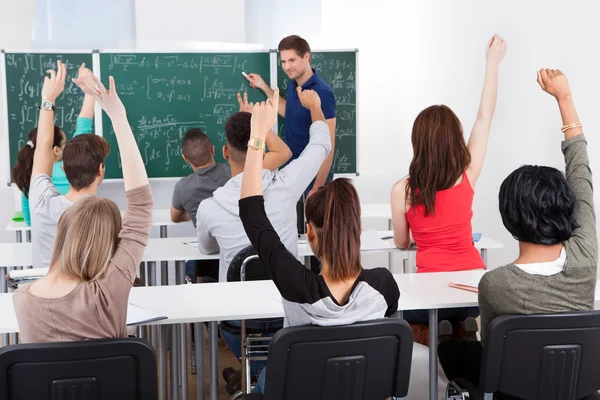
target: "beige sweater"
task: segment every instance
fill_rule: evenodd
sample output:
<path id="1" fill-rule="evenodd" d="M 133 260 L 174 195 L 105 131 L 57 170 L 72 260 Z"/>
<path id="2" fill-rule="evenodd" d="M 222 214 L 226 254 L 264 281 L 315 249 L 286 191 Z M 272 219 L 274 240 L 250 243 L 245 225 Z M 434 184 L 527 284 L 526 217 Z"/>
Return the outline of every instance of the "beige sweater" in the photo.
<path id="1" fill-rule="evenodd" d="M 126 322 L 128 297 L 146 246 L 151 228 L 153 201 L 150 184 L 126 192 L 127 205 L 122 229 L 119 235 L 119 244 L 112 257 L 108 269 L 100 278 L 93 281 L 79 283 L 72 292 L 61 298 L 41 298 L 30 293 L 29 286 L 19 288 L 13 296 L 13 300 L 20 331 L 22 343 L 71 341 L 100 338 L 114 338 L 127 337 Z"/>
<path id="2" fill-rule="evenodd" d="M 566 177 L 576 196 L 576 204 L 574 216 L 577 226 L 570 239 L 563 243 L 566 253 L 566 264 L 562 272 L 549 276 L 528 274 L 513 264 L 500 267 L 485 274 L 479 284 L 479 303 L 481 314 L 482 340 L 486 336 L 489 324 L 495 317 L 506 314 L 540 314 L 587 310 L 593 310 L 598 260 L 598 244 L 596 230 L 596 220 L 593 201 L 592 174 L 590 170 L 585 137 L 581 134 L 561 143 L 566 165 Z"/>

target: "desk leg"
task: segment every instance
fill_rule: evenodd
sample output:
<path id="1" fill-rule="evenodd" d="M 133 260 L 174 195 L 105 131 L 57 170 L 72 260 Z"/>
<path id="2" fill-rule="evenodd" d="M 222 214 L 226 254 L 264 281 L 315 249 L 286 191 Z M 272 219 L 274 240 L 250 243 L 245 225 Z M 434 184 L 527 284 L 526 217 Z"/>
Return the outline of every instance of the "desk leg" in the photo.
<path id="1" fill-rule="evenodd" d="M 438 357 L 437 353 L 438 333 L 438 309 L 429 310 L 429 332 L 430 336 L 429 345 L 429 396 L 430 400 L 438 400 L 438 363 L 437 361 Z"/>
<path id="2" fill-rule="evenodd" d="M 188 400 L 188 380 L 187 357 L 187 324 L 183 324 L 179 326 L 180 332 L 179 344 L 180 358 L 180 362 L 181 364 L 179 369 L 180 375 L 180 379 L 182 391 L 182 400 Z"/>
<path id="3" fill-rule="evenodd" d="M 218 400 L 219 398 L 218 366 L 218 340 L 217 321 L 209 322 L 209 331 L 210 353 L 210 400 Z"/>
<path id="4" fill-rule="evenodd" d="M 0 292 L 3 293 L 7 293 L 7 283 L 5 279 L 6 273 L 7 275 L 7 267 L 3 266 L 0 266 Z M 9 345 L 9 334 L 2 334 L 2 346 L 6 346 Z"/>
<path id="5" fill-rule="evenodd" d="M 31 230 L 27 230 L 26 233 L 26 242 L 31 242 Z"/>
<path id="6" fill-rule="evenodd" d="M 179 384 L 178 380 L 179 374 L 178 375 L 179 359 L 178 349 L 179 333 L 179 325 L 170 325 L 171 333 L 170 361 L 170 374 L 171 396 L 171 400 L 179 400 Z"/>
<path id="7" fill-rule="evenodd" d="M 160 228 L 160 238 L 166 238 L 167 236 L 167 226 L 165 225 L 161 225 Z"/>
<path id="8" fill-rule="evenodd" d="M 168 345 L 167 340 L 167 326 L 159 325 L 158 327 L 159 343 L 158 356 L 159 378 L 159 388 L 160 400 L 167 400 L 168 396 L 167 369 L 166 353 Z"/>
<path id="9" fill-rule="evenodd" d="M 18 230 L 17 232 L 16 230 L 16 242 L 18 243 L 22 243 L 22 231 Z"/>
<path id="10" fill-rule="evenodd" d="M 196 352 L 197 380 L 197 400 L 204 400 L 205 396 L 204 395 L 205 392 L 204 381 L 204 326 L 202 323 L 194 323 L 195 348 Z"/>
<path id="11" fill-rule="evenodd" d="M 487 270 L 488 261 L 487 263 L 487 249 L 481 249 L 481 255 L 485 265 Z"/>

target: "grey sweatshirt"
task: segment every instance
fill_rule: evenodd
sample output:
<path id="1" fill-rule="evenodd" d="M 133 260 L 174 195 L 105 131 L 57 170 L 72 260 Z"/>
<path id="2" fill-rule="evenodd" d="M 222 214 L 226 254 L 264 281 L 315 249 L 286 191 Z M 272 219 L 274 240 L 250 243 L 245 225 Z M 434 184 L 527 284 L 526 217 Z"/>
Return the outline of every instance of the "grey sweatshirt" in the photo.
<path id="1" fill-rule="evenodd" d="M 566 165 L 566 177 L 575 194 L 577 203 L 573 214 L 577 226 L 570 239 L 563 243 L 566 253 L 566 263 L 562 272 L 548 276 L 529 274 L 513 264 L 500 267 L 485 274 L 479 284 L 479 303 L 481 312 L 482 340 L 485 336 L 490 323 L 495 317 L 505 314 L 536 314 L 588 310 L 593 310 L 598 261 L 598 247 L 593 199 L 592 174 L 590 170 L 585 137 L 581 134 L 561 143 Z"/>
<path id="2" fill-rule="evenodd" d="M 317 121 L 310 126 L 310 141 L 301 155 L 281 170 L 274 172 L 263 169 L 263 193 L 267 215 L 287 249 L 297 257 L 298 253 L 298 241 L 296 204 L 307 187 L 314 178 L 323 162 L 331 150 L 331 141 L 328 125 L 323 121 Z M 227 270 L 230 262 L 239 251 L 251 244 L 240 220 L 238 202 L 240 197 L 243 172 L 231 178 L 223 187 L 214 191 L 213 197 L 200 202 L 197 215 L 197 234 L 200 251 L 206 254 L 220 252 L 220 260 L 219 281 L 226 282 Z"/>

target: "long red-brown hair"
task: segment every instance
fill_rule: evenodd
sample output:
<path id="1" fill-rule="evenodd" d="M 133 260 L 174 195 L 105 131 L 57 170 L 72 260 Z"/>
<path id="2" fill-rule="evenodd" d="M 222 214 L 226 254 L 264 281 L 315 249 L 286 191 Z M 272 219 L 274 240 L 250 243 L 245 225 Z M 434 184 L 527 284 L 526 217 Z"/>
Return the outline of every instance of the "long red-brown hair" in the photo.
<path id="1" fill-rule="evenodd" d="M 331 274 L 330 278 L 335 282 L 346 281 L 357 277 L 362 269 L 360 255 L 361 218 L 360 201 L 356 190 L 349 179 L 339 178 L 334 180 L 326 187 L 319 190 L 307 199 L 305 207 L 306 219 L 316 230 L 319 244 L 316 256 L 329 265 Z"/>
<path id="2" fill-rule="evenodd" d="M 467 168 L 472 160 L 464 139 L 462 125 L 453 111 L 445 105 L 435 105 L 427 108 L 418 115 L 413 125 L 412 134 L 413 157 L 409 169 L 409 183 L 406 187 L 406 195 L 410 200 L 410 204 L 413 208 L 421 204 L 425 205 L 425 215 L 435 213 L 436 192 L 453 187 L 457 181 Z"/>

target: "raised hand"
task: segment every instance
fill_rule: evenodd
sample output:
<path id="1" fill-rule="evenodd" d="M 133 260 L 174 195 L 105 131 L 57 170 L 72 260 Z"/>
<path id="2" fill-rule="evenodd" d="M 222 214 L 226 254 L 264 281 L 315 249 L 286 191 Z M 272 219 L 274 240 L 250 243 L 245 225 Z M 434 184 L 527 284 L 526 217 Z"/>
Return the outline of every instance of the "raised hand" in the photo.
<path id="1" fill-rule="evenodd" d="M 317 107 L 320 108 L 321 106 L 321 102 L 318 93 L 313 90 L 304 90 L 298 85 L 297 90 L 298 96 L 302 105 L 306 108 L 310 110 Z"/>
<path id="2" fill-rule="evenodd" d="M 252 113 L 254 107 L 254 103 L 250 102 L 249 104 L 248 100 L 248 96 L 247 93 L 244 93 L 243 100 L 241 95 L 238 91 L 237 95 L 237 99 L 240 107 L 239 111 L 242 112 L 247 112 Z"/>
<path id="3" fill-rule="evenodd" d="M 85 93 L 93 97 L 107 114 L 112 119 L 117 117 L 126 116 L 125 108 L 117 94 L 115 82 L 113 76 L 109 77 L 109 90 L 107 90 L 101 82 L 99 78 L 92 74 L 86 74 L 82 77 L 77 79 L 73 79 L 73 82 Z"/>
<path id="4" fill-rule="evenodd" d="M 44 82 L 41 94 L 43 101 L 49 101 L 54 104 L 59 95 L 63 92 L 67 73 L 66 65 L 59 60 L 57 62 L 57 71 L 51 70 L 46 71 L 51 76 L 47 76 L 44 78 Z"/>
<path id="5" fill-rule="evenodd" d="M 570 87 L 567 78 L 560 70 L 546 69 L 542 69 L 537 72 L 537 82 L 543 90 L 554 97 L 559 101 L 563 99 L 568 98 L 571 94 Z"/>
<path id="6" fill-rule="evenodd" d="M 488 62 L 493 62 L 499 64 L 504 57 L 506 53 L 507 49 L 506 41 L 499 36 L 500 35 L 495 34 L 490 40 L 487 47 L 486 52 L 486 58 Z"/>
<path id="7" fill-rule="evenodd" d="M 251 120 L 251 136 L 263 139 L 264 140 L 267 134 L 272 128 L 277 118 L 278 113 L 279 93 L 279 89 L 276 88 L 272 99 L 269 99 L 265 102 L 257 103 L 254 107 Z"/>

